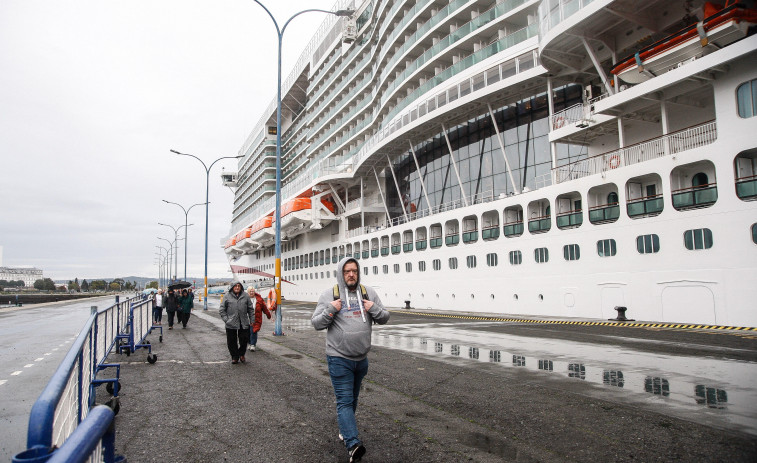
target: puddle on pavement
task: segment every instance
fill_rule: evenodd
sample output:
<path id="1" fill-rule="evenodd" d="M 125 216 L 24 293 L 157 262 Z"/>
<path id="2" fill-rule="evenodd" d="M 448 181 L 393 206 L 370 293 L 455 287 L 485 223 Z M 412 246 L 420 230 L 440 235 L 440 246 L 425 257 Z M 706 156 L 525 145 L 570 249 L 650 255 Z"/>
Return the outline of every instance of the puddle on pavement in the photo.
<path id="1" fill-rule="evenodd" d="M 374 326 L 373 345 L 431 356 L 446 361 L 463 361 L 498 364 L 505 368 L 521 368 L 542 374 L 559 376 L 567 381 L 580 381 L 628 395 L 628 401 L 639 401 L 653 407 L 666 407 L 663 412 L 757 435 L 757 363 L 671 355 L 631 350 L 610 344 L 586 343 L 575 341 L 520 336 L 477 330 L 492 324 L 457 322 L 404 325 Z M 314 332 L 309 318 L 313 310 L 293 310 L 288 313 L 285 330 L 296 332 Z"/>

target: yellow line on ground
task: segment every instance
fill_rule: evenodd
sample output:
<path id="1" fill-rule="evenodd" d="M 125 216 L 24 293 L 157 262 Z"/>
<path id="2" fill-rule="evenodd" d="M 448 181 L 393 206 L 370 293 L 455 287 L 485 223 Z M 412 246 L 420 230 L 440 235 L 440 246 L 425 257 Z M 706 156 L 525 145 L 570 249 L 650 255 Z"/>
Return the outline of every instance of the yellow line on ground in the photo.
<path id="1" fill-rule="evenodd" d="M 443 314 L 423 312 L 411 312 L 403 310 L 391 310 L 389 312 L 410 315 L 415 315 L 431 317 L 489 321 L 527 323 L 546 324 L 560 324 L 573 325 L 596 326 L 629 327 L 652 328 L 666 328 L 692 330 L 715 330 L 738 331 L 757 331 L 757 327 L 744 327 L 721 325 L 699 325 L 685 324 L 663 323 L 644 323 L 613 321 L 595 321 L 597 322 L 585 321 L 551 320 L 544 320 L 521 318 L 507 318 L 465 315 Z"/>

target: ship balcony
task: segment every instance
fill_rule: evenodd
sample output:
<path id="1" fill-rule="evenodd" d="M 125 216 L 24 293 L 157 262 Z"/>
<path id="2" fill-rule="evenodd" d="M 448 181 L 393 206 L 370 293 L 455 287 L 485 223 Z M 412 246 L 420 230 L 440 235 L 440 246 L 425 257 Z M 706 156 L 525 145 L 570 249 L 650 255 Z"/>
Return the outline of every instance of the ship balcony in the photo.
<path id="1" fill-rule="evenodd" d="M 736 180 L 736 192 L 738 197 L 743 200 L 753 200 L 757 199 L 757 175 L 751 175 L 753 176 L 738 178 Z"/>
<path id="2" fill-rule="evenodd" d="M 483 240 L 492 240 L 497 239 L 500 235 L 499 225 L 493 225 L 495 226 L 485 227 L 481 230 Z"/>
<path id="3" fill-rule="evenodd" d="M 514 237 L 522 235 L 524 230 L 524 225 L 522 220 L 515 222 L 505 223 L 503 227 L 503 232 L 505 237 Z"/>
<path id="4" fill-rule="evenodd" d="M 620 210 L 618 203 L 614 203 L 601 205 L 590 207 L 589 212 L 589 219 L 592 224 L 598 224 L 612 222 L 618 219 L 620 214 L 619 210 Z"/>
<path id="5" fill-rule="evenodd" d="M 536 217 L 529 219 L 528 224 L 528 229 L 530 233 L 541 233 L 549 231 L 551 228 L 551 220 L 549 214 L 544 216 Z"/>
<path id="6" fill-rule="evenodd" d="M 570 211 L 564 213 L 556 214 L 556 221 L 557 227 L 561 229 L 572 228 L 578 227 L 582 224 L 583 220 L 582 209 Z"/>
<path id="7" fill-rule="evenodd" d="M 717 201 L 717 186 L 714 182 L 710 184 L 701 185 L 672 191 L 672 200 L 674 208 L 678 210 L 683 210 L 707 207 L 713 204 Z"/>
<path id="8" fill-rule="evenodd" d="M 655 195 L 629 200 L 627 203 L 627 212 L 629 217 L 637 217 L 658 215 L 663 210 L 664 202 L 662 195 Z"/>

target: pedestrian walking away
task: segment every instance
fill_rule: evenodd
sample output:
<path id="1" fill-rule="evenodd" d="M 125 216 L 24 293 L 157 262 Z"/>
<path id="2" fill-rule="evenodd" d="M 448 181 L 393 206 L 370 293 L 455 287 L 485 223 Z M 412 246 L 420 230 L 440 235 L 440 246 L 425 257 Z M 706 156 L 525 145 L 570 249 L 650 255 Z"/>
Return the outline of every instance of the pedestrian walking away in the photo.
<path id="1" fill-rule="evenodd" d="M 169 331 L 173 329 L 174 321 L 174 317 L 178 310 L 179 310 L 178 299 L 173 289 L 169 289 L 168 294 L 165 298 L 164 304 L 168 318 Z"/>
<path id="2" fill-rule="evenodd" d="M 193 307 L 193 298 L 189 296 L 188 290 L 183 289 L 179 298 L 178 303 L 179 308 L 178 309 L 179 321 L 182 325 L 183 329 L 186 329 L 189 319 L 191 315 L 191 311 Z"/>
<path id="3" fill-rule="evenodd" d="M 361 385 L 369 366 L 367 355 L 371 347 L 372 323 L 384 324 L 388 322 L 390 315 L 381 302 L 376 292 L 370 287 L 361 284 L 358 261 L 348 257 L 339 262 L 336 274 L 337 284 L 325 291 L 320 297 L 312 317 L 311 322 L 316 330 L 327 330 L 325 349 L 329 373 L 336 398 L 339 436 L 347 449 L 351 462 L 359 462 L 367 450 L 359 438 L 355 415 Z"/>
<path id="4" fill-rule="evenodd" d="M 155 305 L 153 311 L 153 323 L 161 326 L 162 318 L 162 314 L 164 305 L 164 301 L 163 290 L 160 288 L 154 298 Z"/>
<path id="5" fill-rule="evenodd" d="M 253 319 L 255 311 L 252 301 L 247 293 L 243 289 L 242 283 L 235 280 L 224 297 L 219 310 L 219 314 L 225 325 L 227 344 L 232 360 L 232 364 L 245 363 L 246 360 L 244 355 L 249 341 L 251 322 Z"/>
<path id="6" fill-rule="evenodd" d="M 262 316 L 263 312 L 270 321 L 271 317 L 271 313 L 259 293 L 256 292 L 254 286 L 249 286 L 247 289 L 248 295 L 253 302 L 254 306 L 254 321 L 250 329 L 249 351 L 255 351 L 258 336 L 258 332 L 261 328 L 262 324 Z"/>

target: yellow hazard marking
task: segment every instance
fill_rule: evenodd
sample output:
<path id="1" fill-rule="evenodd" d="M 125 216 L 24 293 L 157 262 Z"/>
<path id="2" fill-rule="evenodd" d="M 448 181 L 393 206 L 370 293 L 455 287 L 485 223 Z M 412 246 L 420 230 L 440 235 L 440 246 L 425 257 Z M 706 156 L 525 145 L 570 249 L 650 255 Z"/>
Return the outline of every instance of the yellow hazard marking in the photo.
<path id="1" fill-rule="evenodd" d="M 553 324 L 593 326 L 631 327 L 650 328 L 668 328 L 692 330 L 713 330 L 736 331 L 757 331 L 757 327 L 744 327 L 720 325 L 685 324 L 665 323 L 646 323 L 611 321 L 579 321 L 557 320 L 543 320 L 520 318 L 509 318 L 478 316 L 446 314 L 439 314 L 423 312 L 410 312 L 402 310 L 390 310 L 390 312 L 412 315 L 416 315 L 432 317 L 487 321 L 512 322 L 523 323 L 546 324 Z"/>

